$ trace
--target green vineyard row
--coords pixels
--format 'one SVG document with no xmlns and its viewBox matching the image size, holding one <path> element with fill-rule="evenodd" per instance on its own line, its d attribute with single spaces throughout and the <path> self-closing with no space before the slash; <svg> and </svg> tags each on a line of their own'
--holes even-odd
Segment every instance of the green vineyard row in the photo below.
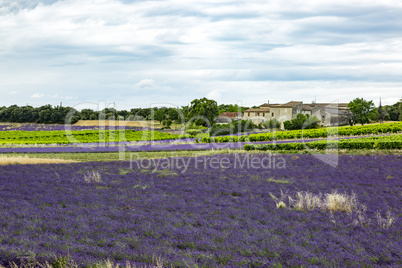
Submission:
<svg viewBox="0 0 402 268">
<path fill-rule="evenodd" d="M 402 131 L 402 122 L 398 122 L 396 123 L 391 123 L 359 126 L 337 127 L 314 129 L 284 131 L 260 133 L 240 136 L 230 136 L 212 137 L 204 137 L 201 141 L 205 143 L 239 142 L 237 141 L 243 142 L 248 141 L 252 142 L 259 141 L 265 141 L 308 138 L 323 138 L 333 136 L 349 136 L 368 135 L 375 134 L 398 133 Z"/>
<path fill-rule="evenodd" d="M 262 144 L 248 144 L 244 145 L 244 150 L 260 150 L 264 151 L 269 150 L 295 150 L 314 149 L 318 150 L 333 149 L 402 149 L 402 135 L 394 135 L 390 136 L 383 136 L 363 138 L 356 138 L 337 140 L 324 140 L 302 143 L 297 142 L 291 143 Z"/>
<path fill-rule="evenodd" d="M 149 131 L 121 130 L 123 131 L 115 130 L 106 130 L 104 131 L 94 130 L 88 131 L 73 131 L 69 132 L 63 131 L 6 131 L 0 132 L 0 144 L 61 144 L 84 143 L 113 142 L 143 141 L 154 140 L 171 140 L 180 138 L 180 135 L 165 133 L 154 131 Z"/>
</svg>

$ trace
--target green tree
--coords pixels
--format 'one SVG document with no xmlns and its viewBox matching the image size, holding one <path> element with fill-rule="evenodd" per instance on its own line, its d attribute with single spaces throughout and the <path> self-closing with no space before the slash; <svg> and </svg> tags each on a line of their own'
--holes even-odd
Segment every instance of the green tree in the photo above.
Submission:
<svg viewBox="0 0 402 268">
<path fill-rule="evenodd" d="M 161 124 L 162 122 L 165 118 L 165 114 L 163 110 L 156 110 L 154 113 L 154 120 L 159 121 Z"/>
<path fill-rule="evenodd" d="M 398 107 L 399 117 L 399 121 L 402 121 L 402 99 L 400 99 Z"/>
<path fill-rule="evenodd" d="M 180 115 L 177 108 L 168 108 L 168 112 L 167 112 L 169 119 L 173 121 L 176 120 L 180 119 Z"/>
<path fill-rule="evenodd" d="M 382 107 L 381 109 L 377 108 L 374 108 L 368 116 L 369 120 L 374 121 L 379 121 L 381 116 L 383 119 L 382 111 Z"/>
<path fill-rule="evenodd" d="M 317 128 L 319 127 L 320 120 L 315 116 L 311 116 L 311 118 L 307 113 L 306 115 L 302 114 L 297 114 L 296 118 L 293 119 L 289 121 L 285 121 L 284 124 L 284 128 L 287 130 L 308 129 Z"/>
<path fill-rule="evenodd" d="M 118 117 L 123 118 L 122 120 L 126 119 L 128 116 L 129 112 L 125 110 L 122 110 L 117 112 L 118 116 Z"/>
<path fill-rule="evenodd" d="M 363 125 L 369 122 L 369 119 L 372 112 L 374 108 L 374 105 L 372 101 L 367 101 L 362 98 L 357 98 L 350 102 L 349 102 L 348 106 L 350 109 L 352 114 L 350 122 L 351 126 L 352 125 L 356 123 L 359 123 Z"/>
<path fill-rule="evenodd" d="M 51 105 L 49 104 L 47 105 L 45 105 L 38 108 L 39 112 L 39 118 L 38 122 L 41 123 L 49 123 L 51 122 L 51 118 L 53 109 Z"/>
<path fill-rule="evenodd" d="M 231 124 L 217 124 L 213 125 L 210 129 L 210 136 L 219 136 L 233 134 L 237 133 L 253 131 L 257 127 L 252 121 L 248 120 L 241 120 L 234 122 L 229 123 Z"/>
<path fill-rule="evenodd" d="M 80 119 L 83 120 L 89 120 L 91 115 L 95 112 L 94 111 L 90 109 L 82 109 L 80 112 Z"/>
<path fill-rule="evenodd" d="M 303 129 L 309 129 L 318 128 L 321 121 L 315 116 L 309 116 L 307 113 L 306 118 L 306 119 L 303 124 Z"/>
<path fill-rule="evenodd" d="M 164 120 L 163 119 L 162 124 L 166 129 L 170 129 L 170 127 L 172 124 L 173 123 L 172 120 L 168 119 L 169 120 Z"/>
<path fill-rule="evenodd" d="M 97 120 L 98 118 L 97 113 L 92 113 L 91 115 L 90 113 L 89 120 Z"/>
<path fill-rule="evenodd" d="M 389 105 L 385 106 L 385 110 L 386 112 L 385 117 L 384 115 L 385 120 L 398 121 L 399 116 L 398 109 L 398 105 L 396 104 L 392 105 Z"/>
<path fill-rule="evenodd" d="M 271 129 L 276 129 L 280 128 L 280 122 L 276 119 L 274 118 L 268 121 L 263 124 L 266 127 L 264 128 Z"/>
<path fill-rule="evenodd" d="M 196 99 L 191 102 L 191 106 L 190 106 L 188 115 L 187 116 L 187 121 L 194 122 L 196 126 L 197 125 L 202 125 L 208 127 L 212 125 L 213 124 L 213 120 L 218 116 L 219 112 L 217 102 L 213 100 L 210 100 L 204 97 L 204 98 L 200 99 Z"/>
</svg>

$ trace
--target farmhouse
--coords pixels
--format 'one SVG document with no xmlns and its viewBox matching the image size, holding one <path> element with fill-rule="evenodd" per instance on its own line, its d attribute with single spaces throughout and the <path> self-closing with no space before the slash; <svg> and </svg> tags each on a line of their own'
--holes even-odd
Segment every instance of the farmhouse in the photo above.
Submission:
<svg viewBox="0 0 402 268">
<path fill-rule="evenodd" d="M 303 104 L 303 111 L 310 111 L 310 116 L 316 116 L 320 120 L 322 125 L 327 126 L 331 126 L 344 125 L 348 124 L 350 114 L 350 110 L 347 103 L 313 103 L 311 104 Z"/>
<path fill-rule="evenodd" d="M 301 101 L 291 101 L 284 104 L 274 104 L 264 103 L 258 108 L 252 108 L 245 111 L 243 116 L 243 120 L 250 120 L 256 124 L 264 123 L 272 119 L 278 120 L 281 124 L 281 128 L 283 128 L 283 122 L 293 119 L 299 114 L 303 114 L 311 116 L 315 116 L 320 120 L 323 125 L 328 126 L 343 125 L 348 123 L 348 118 L 350 111 L 346 103 L 319 103 L 305 104 Z"/>
<path fill-rule="evenodd" d="M 256 124 L 263 123 L 271 119 L 270 112 L 270 108 L 264 107 L 260 107 L 262 108 L 254 108 L 248 109 L 244 112 L 243 119 L 244 120 L 250 120 L 254 123 Z"/>
<path fill-rule="evenodd" d="M 254 108 L 246 110 L 243 117 L 244 120 L 251 120 L 253 123 L 258 124 L 263 123 L 270 120 L 274 118 L 278 120 L 279 122 L 283 122 L 291 119 L 297 116 L 297 114 L 302 112 L 302 101 L 292 101 L 284 104 L 271 104 L 267 103 L 263 104 L 258 108 Z"/>
</svg>

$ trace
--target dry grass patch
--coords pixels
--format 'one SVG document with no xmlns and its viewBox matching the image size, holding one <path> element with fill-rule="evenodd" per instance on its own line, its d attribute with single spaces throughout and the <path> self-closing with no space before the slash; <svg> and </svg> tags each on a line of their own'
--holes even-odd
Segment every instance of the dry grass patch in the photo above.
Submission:
<svg viewBox="0 0 402 268">
<path fill-rule="evenodd" d="M 281 196 L 277 197 L 270 193 L 270 196 L 275 200 L 277 208 L 289 207 L 295 210 L 304 211 L 309 211 L 317 209 L 323 210 L 327 210 L 333 212 L 341 211 L 342 212 L 352 213 L 353 211 L 357 211 L 359 207 L 358 201 L 355 192 L 350 195 L 343 193 L 339 193 L 336 191 L 324 195 L 320 194 L 316 194 L 309 192 L 299 191 L 301 192 L 296 192 L 294 196 L 286 194 L 281 191 Z M 284 202 L 288 199 L 288 205 Z"/>
<path fill-rule="evenodd" d="M 296 211 L 307 211 L 318 210 L 329 211 L 331 221 L 336 223 L 333 212 L 345 212 L 353 218 L 353 224 L 357 226 L 367 227 L 372 226 L 373 222 L 366 213 L 368 208 L 364 204 L 360 204 L 355 193 L 352 192 L 351 194 L 334 192 L 325 194 L 315 194 L 310 192 L 304 191 L 297 192 L 292 196 L 286 193 L 281 190 L 281 195 L 277 197 L 271 193 L 269 193 L 271 197 L 275 202 L 278 209 L 292 209 Z M 396 219 L 389 209 L 384 218 L 379 211 L 376 211 L 375 218 L 376 216 L 376 223 L 373 223 L 378 227 L 384 229 L 388 229 L 392 226 Z"/>
<path fill-rule="evenodd" d="M 332 212 L 337 211 L 341 211 L 345 212 L 350 213 L 357 210 L 359 206 L 356 194 L 352 192 L 352 194 L 350 195 L 339 193 L 335 191 L 334 193 L 328 194 L 325 195 L 325 199 L 323 200 L 323 204 L 324 208 L 331 211 Z"/>
<path fill-rule="evenodd" d="M 18 265 L 12 262 L 8 263 L 10 268 L 79 268 L 80 266 L 72 260 L 68 258 L 64 257 L 65 258 L 61 257 L 57 259 L 52 263 L 47 262 L 41 263 L 33 259 L 25 260 L 21 260 L 21 263 Z M 154 264 L 147 265 L 141 266 L 134 265 L 127 261 L 125 265 L 119 265 L 108 259 L 96 264 L 91 265 L 91 267 L 96 268 L 163 268 L 164 266 L 163 261 L 159 258 L 154 258 Z M 0 264 L 0 268 L 5 268 L 5 267 Z"/>
<path fill-rule="evenodd" d="M 38 158 L 29 158 L 28 155 L 20 156 L 14 156 L 0 155 L 0 165 L 4 165 L 25 164 L 48 164 L 69 163 L 73 163 L 78 161 L 60 159 L 56 159 Z"/>
</svg>

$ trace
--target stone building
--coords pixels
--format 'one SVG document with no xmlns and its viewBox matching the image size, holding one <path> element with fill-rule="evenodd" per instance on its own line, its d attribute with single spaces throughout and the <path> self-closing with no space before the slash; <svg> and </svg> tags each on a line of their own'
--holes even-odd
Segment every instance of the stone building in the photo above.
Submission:
<svg viewBox="0 0 402 268">
<path fill-rule="evenodd" d="M 293 119 L 299 114 L 303 114 L 311 116 L 315 116 L 320 120 L 322 125 L 328 126 L 343 125 L 347 124 L 350 111 L 346 103 L 319 103 L 305 104 L 301 101 L 291 101 L 284 104 L 274 104 L 264 103 L 258 108 L 252 108 L 245 111 L 243 116 L 243 120 L 251 120 L 253 123 L 258 124 L 266 122 L 274 118 L 281 123 L 281 128 L 283 128 L 283 122 Z"/>
</svg>

